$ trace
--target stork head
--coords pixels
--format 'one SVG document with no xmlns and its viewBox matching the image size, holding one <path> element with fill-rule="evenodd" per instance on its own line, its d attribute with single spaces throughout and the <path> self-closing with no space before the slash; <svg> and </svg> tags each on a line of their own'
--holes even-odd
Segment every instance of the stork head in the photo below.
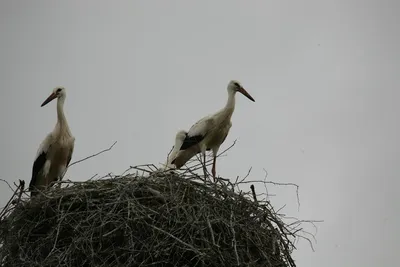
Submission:
<svg viewBox="0 0 400 267">
<path fill-rule="evenodd" d="M 231 80 L 229 83 L 227 89 L 229 94 L 230 93 L 236 94 L 234 93 L 239 92 L 245 96 L 252 101 L 255 102 L 255 101 L 251 95 L 247 92 L 239 82 L 235 80 Z"/>
<path fill-rule="evenodd" d="M 57 87 L 55 87 L 50 95 L 41 105 L 42 108 L 44 106 L 53 100 L 57 98 L 65 98 L 66 94 L 65 88 L 61 86 Z"/>
</svg>

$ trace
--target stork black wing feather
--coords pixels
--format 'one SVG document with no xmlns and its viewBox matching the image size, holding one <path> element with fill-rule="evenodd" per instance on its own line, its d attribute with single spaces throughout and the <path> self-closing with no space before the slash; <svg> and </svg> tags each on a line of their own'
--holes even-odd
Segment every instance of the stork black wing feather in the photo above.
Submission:
<svg viewBox="0 0 400 267">
<path fill-rule="evenodd" d="M 72 158 L 72 153 L 71 153 L 68 158 L 66 166 L 68 168 L 71 160 Z"/>
<path fill-rule="evenodd" d="M 201 135 L 192 136 L 188 136 L 186 133 L 186 138 L 184 140 L 180 149 L 181 150 L 185 150 L 190 147 L 199 143 L 203 140 L 205 136 Z"/>
<path fill-rule="evenodd" d="M 39 173 L 42 169 L 43 168 L 47 158 L 46 157 L 46 153 L 43 151 L 36 159 L 34 162 L 32 170 L 32 177 L 30 182 L 29 189 L 31 191 L 33 190 L 37 181 L 37 177 Z"/>
<path fill-rule="evenodd" d="M 205 137 L 206 136 L 201 135 L 189 136 L 187 133 L 186 136 L 180 148 L 180 150 L 185 150 L 201 142 Z M 171 163 L 171 164 L 175 164 L 175 159 L 173 159 Z M 211 149 L 209 148 L 205 149 L 208 151 Z"/>
</svg>

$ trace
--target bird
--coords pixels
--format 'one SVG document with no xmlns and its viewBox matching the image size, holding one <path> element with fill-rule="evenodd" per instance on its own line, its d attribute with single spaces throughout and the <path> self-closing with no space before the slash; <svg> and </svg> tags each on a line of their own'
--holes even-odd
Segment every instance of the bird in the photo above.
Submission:
<svg viewBox="0 0 400 267">
<path fill-rule="evenodd" d="M 216 174 L 216 157 L 221 145 L 225 140 L 229 132 L 232 125 L 231 118 L 235 108 L 235 97 L 237 92 L 242 94 L 252 101 L 255 102 L 254 98 L 247 92 L 239 82 L 235 80 L 231 80 L 227 85 L 228 99 L 226 104 L 222 109 L 215 113 L 202 118 L 193 125 L 186 134 L 186 136 L 176 156 L 171 162 L 178 169 L 186 163 L 190 158 L 198 153 L 202 153 L 204 161 L 203 167 L 205 173 L 206 151 L 211 149 L 213 156 L 212 174 L 215 180 Z"/>
<path fill-rule="evenodd" d="M 75 138 L 70 131 L 67 120 L 65 116 L 63 108 L 66 97 L 66 89 L 63 87 L 55 87 L 50 95 L 41 105 L 41 108 L 53 100 L 57 98 L 57 122 L 52 132 L 48 133 L 44 140 L 40 144 L 33 164 L 31 180 L 29 186 L 29 190 L 31 193 L 31 198 L 37 195 L 39 191 L 46 189 L 51 183 L 62 179 L 62 176 L 65 172 L 71 160 L 74 149 Z"/>
</svg>

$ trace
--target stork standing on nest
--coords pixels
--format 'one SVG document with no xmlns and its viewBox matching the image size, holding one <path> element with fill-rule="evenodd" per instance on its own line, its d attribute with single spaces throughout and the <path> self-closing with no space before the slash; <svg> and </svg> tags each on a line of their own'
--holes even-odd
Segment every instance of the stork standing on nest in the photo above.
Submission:
<svg viewBox="0 0 400 267">
<path fill-rule="evenodd" d="M 206 150 L 212 150 L 213 156 L 212 174 L 215 179 L 216 175 L 216 158 L 219 148 L 226 138 L 232 125 L 231 118 L 235 108 L 235 96 L 238 91 L 252 101 L 255 102 L 253 98 L 243 87 L 238 81 L 233 80 L 229 82 L 227 87 L 228 95 L 228 99 L 224 108 L 214 114 L 205 117 L 201 119 L 192 126 L 186 134 L 186 136 L 176 156 L 171 162 L 178 169 L 182 166 L 193 156 L 201 152 L 203 155 L 204 167 L 205 169 L 206 155 Z"/>
<path fill-rule="evenodd" d="M 29 187 L 29 191 L 31 191 L 31 196 L 34 196 L 38 194 L 38 190 L 43 190 L 53 182 L 61 179 L 72 158 L 75 138 L 73 137 L 68 125 L 63 108 L 66 97 L 66 91 L 64 87 L 57 87 L 53 89 L 52 94 L 42 103 L 41 107 L 42 107 L 57 98 L 57 122 L 53 131 L 49 133 L 39 146 L 32 170 L 32 176 Z"/>
</svg>

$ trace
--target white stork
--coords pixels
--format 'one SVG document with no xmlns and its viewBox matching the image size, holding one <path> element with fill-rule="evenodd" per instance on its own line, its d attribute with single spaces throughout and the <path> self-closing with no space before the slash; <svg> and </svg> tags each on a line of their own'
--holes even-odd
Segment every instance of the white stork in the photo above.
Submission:
<svg viewBox="0 0 400 267">
<path fill-rule="evenodd" d="M 72 135 L 68 125 L 66 117 L 65 117 L 63 108 L 66 97 L 66 91 L 64 87 L 57 87 L 53 89 L 52 94 L 42 103 L 41 108 L 57 97 L 57 122 L 53 131 L 49 133 L 39 146 L 33 166 L 32 171 L 32 176 L 29 187 L 29 191 L 31 191 L 31 196 L 37 195 L 37 190 L 43 190 L 53 182 L 61 179 L 67 167 L 71 160 L 73 152 L 75 139 Z"/>
<path fill-rule="evenodd" d="M 226 138 L 232 125 L 231 118 L 235 108 L 235 98 L 236 92 L 240 92 L 249 99 L 254 102 L 256 101 L 252 97 L 242 86 L 238 81 L 233 80 L 229 82 L 227 87 L 228 95 L 228 99 L 224 108 L 214 114 L 204 117 L 194 124 L 189 130 L 180 148 L 180 152 L 176 156 L 171 162 L 178 169 L 182 166 L 193 156 L 201 152 L 203 155 L 204 165 L 206 161 L 206 150 L 212 150 L 213 156 L 213 161 L 212 174 L 215 179 L 216 175 L 216 158 L 219 148 Z"/>
</svg>

